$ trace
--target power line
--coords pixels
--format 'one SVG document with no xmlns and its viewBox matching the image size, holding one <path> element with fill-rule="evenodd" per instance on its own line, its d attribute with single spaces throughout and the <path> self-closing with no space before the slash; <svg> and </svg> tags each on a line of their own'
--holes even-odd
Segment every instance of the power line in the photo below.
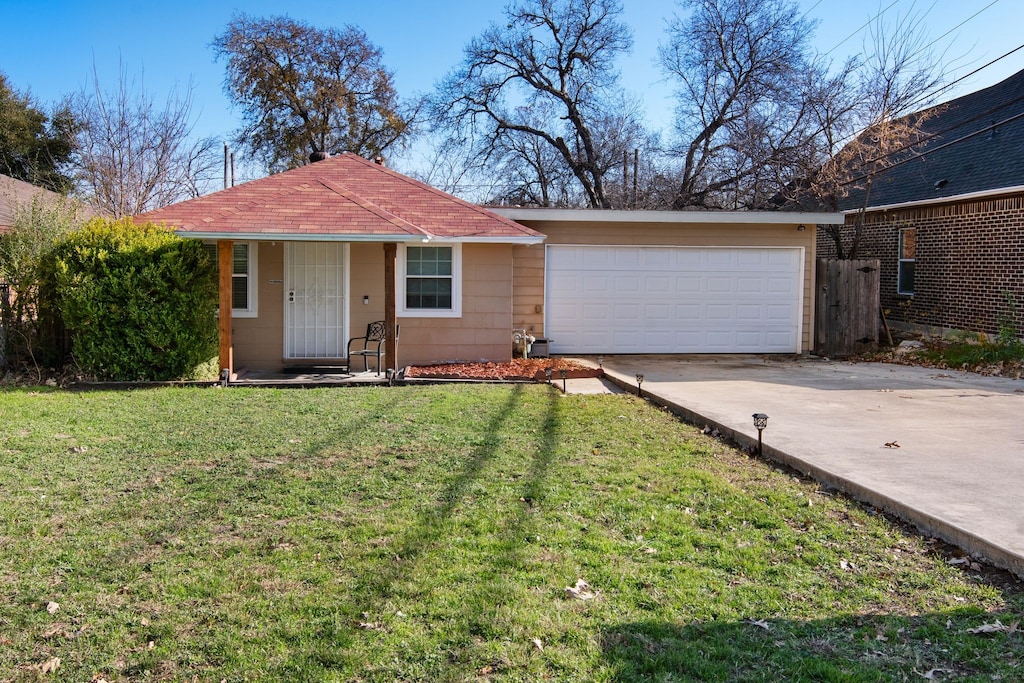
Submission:
<svg viewBox="0 0 1024 683">
<path fill-rule="evenodd" d="M 928 99 L 934 98 L 957 84 L 1013 54 L 1024 48 L 1024 43 L 970 72 L 958 78 L 935 91 L 928 93 L 920 98 L 908 104 L 907 107 L 915 106 L 922 103 Z"/>
<path fill-rule="evenodd" d="M 921 157 L 922 155 L 931 154 L 960 143 L 987 132 L 994 130 L 1003 125 L 1024 118 L 1024 112 L 1020 112 L 1014 115 L 991 124 L 976 131 L 964 135 L 960 137 L 937 146 L 923 151 L 921 155 L 913 155 L 893 163 L 880 170 L 885 171 Z M 936 133 L 918 142 L 877 158 L 866 163 L 874 163 L 894 154 L 907 150 L 916 145 L 936 137 L 942 133 Z M 840 184 L 844 186 L 863 180 L 873 174 L 867 173 Z M 960 123 L 944 132 L 946 132 L 985 115 L 985 113 L 966 122 Z M 1024 98 L 1018 98 L 1008 104 L 1000 105 L 1000 108 L 1014 104 Z"/>
<path fill-rule="evenodd" d="M 972 20 L 999 2 L 1001 0 L 993 0 L 989 4 L 976 12 L 925 45 L 906 57 L 907 62 L 912 60 L 926 51 L 935 45 L 940 41 Z M 917 19 L 912 19 L 915 23 L 927 17 L 934 8 L 935 3 Z M 877 52 L 864 61 L 869 62 L 877 56 Z"/>
<path fill-rule="evenodd" d="M 875 21 L 883 14 L 899 2 L 899 0 L 893 0 L 885 9 L 881 10 L 876 15 L 845 38 L 824 54 L 827 56 L 837 49 L 843 44 L 858 34 Z"/>
</svg>

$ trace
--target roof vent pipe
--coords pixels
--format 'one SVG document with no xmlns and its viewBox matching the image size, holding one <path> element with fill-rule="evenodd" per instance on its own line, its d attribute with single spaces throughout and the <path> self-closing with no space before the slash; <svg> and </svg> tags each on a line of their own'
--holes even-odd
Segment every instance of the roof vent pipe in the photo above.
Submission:
<svg viewBox="0 0 1024 683">
<path fill-rule="evenodd" d="M 384 157 L 380 155 L 379 155 L 374 159 L 374 163 L 378 165 L 383 166 L 385 165 L 384 161 Z"/>
<path fill-rule="evenodd" d="M 330 158 L 330 154 L 325 151 L 314 151 L 309 155 L 309 159 L 310 163 L 314 163 L 320 161 Z"/>
</svg>

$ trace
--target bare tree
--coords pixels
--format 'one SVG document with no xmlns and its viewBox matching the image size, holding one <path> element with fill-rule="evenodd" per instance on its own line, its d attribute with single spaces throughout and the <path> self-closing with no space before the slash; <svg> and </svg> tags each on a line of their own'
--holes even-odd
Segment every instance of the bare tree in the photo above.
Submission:
<svg viewBox="0 0 1024 683">
<path fill-rule="evenodd" d="M 381 50 L 359 29 L 350 25 L 339 29 L 320 29 L 287 17 L 253 18 L 241 13 L 233 18 L 223 33 L 212 42 L 218 57 L 227 58 L 226 93 L 244 112 L 245 125 L 238 133 L 235 140 L 274 171 L 303 165 L 311 153 L 348 151 L 370 158 L 407 139 L 420 106 L 402 107 L 394 86 L 392 73 L 383 66 Z"/>
<path fill-rule="evenodd" d="M 198 196 L 208 189 L 216 176 L 217 163 L 216 142 L 213 138 L 193 139 L 192 84 L 183 93 L 171 92 L 161 107 L 157 105 L 141 84 L 137 87 L 128 77 L 122 65 L 117 86 L 113 91 L 104 91 L 94 70 L 92 90 L 84 90 L 70 100 L 69 106 L 80 125 L 75 159 L 77 191 L 101 211 L 115 217 L 131 216 L 184 199 Z"/>
<path fill-rule="evenodd" d="M 604 177 L 614 162 L 606 158 L 598 130 L 601 122 L 611 118 L 620 95 L 615 59 L 631 48 L 631 34 L 619 18 L 622 10 L 618 0 L 521 0 L 506 8 L 506 23 L 492 25 L 466 47 L 464 63 L 443 81 L 432 107 L 439 128 L 474 144 L 474 156 L 493 169 L 516 159 L 515 169 L 532 175 L 520 185 L 529 201 L 552 202 L 553 179 L 562 172 L 548 164 L 554 158 L 573 178 L 586 205 L 597 208 L 611 208 Z M 554 193 L 565 196 L 560 188 Z"/>
<path fill-rule="evenodd" d="M 767 179 L 781 176 L 794 159 L 806 155 L 817 131 L 808 111 L 819 81 L 825 76 L 821 67 L 812 59 L 808 43 L 814 25 L 802 16 L 794 0 L 681 0 L 680 7 L 688 13 L 669 22 L 668 42 L 660 47 L 660 62 L 667 75 L 679 85 L 675 129 L 677 141 L 671 152 L 683 160 L 672 208 L 703 207 L 755 208 L 764 204 L 778 189 Z"/>
<path fill-rule="evenodd" d="M 790 188 L 803 196 L 811 196 L 828 209 L 857 208 L 852 229 L 837 225 L 824 228 L 833 241 L 838 259 L 856 258 L 860 247 L 865 214 L 871 200 L 872 183 L 886 169 L 916 154 L 914 145 L 928 138 L 923 129 L 927 121 L 938 112 L 938 108 L 930 108 L 946 76 L 930 46 L 922 15 L 911 11 L 890 21 L 880 17 L 873 23 L 863 51 L 869 57 L 849 67 L 847 88 L 839 88 L 839 80 L 814 105 L 820 131 L 820 156 L 801 176 L 805 181 Z"/>
</svg>

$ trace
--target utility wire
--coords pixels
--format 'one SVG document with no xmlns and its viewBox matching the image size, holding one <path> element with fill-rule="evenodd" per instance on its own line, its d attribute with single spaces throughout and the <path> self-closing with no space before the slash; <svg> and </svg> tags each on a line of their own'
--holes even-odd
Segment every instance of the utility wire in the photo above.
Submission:
<svg viewBox="0 0 1024 683">
<path fill-rule="evenodd" d="M 964 80 L 989 67 L 1024 48 L 1024 43 L 981 66 L 967 74 L 958 78 L 933 92 L 926 93 L 919 98 L 907 104 L 906 108 L 910 108 L 923 103 L 929 99 L 933 98 Z M 856 131 L 837 139 L 836 146 L 844 146 L 859 136 L 864 131 Z M 891 153 L 895 154 L 907 149 L 906 147 Z M 914 112 L 904 115 L 907 116 Z M 919 142 L 913 144 L 920 144 Z"/>
<path fill-rule="evenodd" d="M 913 155 L 893 163 L 881 170 L 885 171 L 908 162 L 919 158 L 925 154 L 931 154 L 946 148 L 950 147 L 982 134 L 996 129 L 1000 126 L 1024 118 L 1024 112 L 1020 112 L 1014 115 L 973 132 L 967 134 L 960 137 L 924 151 L 922 155 Z M 842 187 L 865 179 L 872 175 L 872 173 L 867 173 L 863 175 L 841 183 Z M 885 155 L 877 159 L 880 160 L 890 155 Z"/>
<path fill-rule="evenodd" d="M 914 101 L 907 105 L 909 107 L 919 104 L 944 92 L 957 84 L 1013 54 L 1024 48 L 1024 43 L 994 59 L 972 71 L 958 78 L 935 91 L 924 96 Z"/>
<path fill-rule="evenodd" d="M 837 49 L 846 42 L 862 31 L 883 14 L 899 2 L 899 0 L 893 0 L 885 9 L 881 10 L 876 15 L 845 38 L 828 51 L 823 56 L 827 56 Z"/>
</svg>

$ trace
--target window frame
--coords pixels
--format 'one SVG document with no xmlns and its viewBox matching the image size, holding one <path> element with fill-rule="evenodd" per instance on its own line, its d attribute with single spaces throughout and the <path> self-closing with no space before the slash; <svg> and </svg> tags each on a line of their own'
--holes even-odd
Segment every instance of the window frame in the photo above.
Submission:
<svg viewBox="0 0 1024 683">
<path fill-rule="evenodd" d="M 246 277 L 246 293 L 247 307 L 243 308 L 232 307 L 232 318 L 258 318 L 258 242 L 252 241 L 233 241 L 232 266 L 232 286 L 234 294 L 234 285 L 236 278 Z M 234 247 L 245 246 L 247 253 L 247 273 L 234 273 Z M 203 242 L 208 246 L 213 248 L 213 257 L 219 274 L 219 260 L 217 242 Z"/>
<path fill-rule="evenodd" d="M 437 243 L 431 242 L 422 244 L 410 244 L 400 243 L 397 252 L 396 283 L 397 315 L 402 317 L 441 318 L 462 318 L 462 254 L 461 243 L 442 242 Z M 451 308 L 410 308 L 407 304 L 407 282 L 408 278 L 407 267 L 408 255 L 406 250 L 410 247 L 437 247 L 450 248 L 452 257 L 452 272 L 450 276 L 452 288 L 452 297 Z"/>
<path fill-rule="evenodd" d="M 915 293 L 917 231 L 916 227 L 899 228 L 898 238 L 897 281 L 897 295 L 907 297 L 913 297 Z M 911 249 L 912 253 L 910 257 L 905 256 L 904 243 L 906 233 L 911 233 L 913 241 Z M 906 271 L 909 265 L 909 275 L 910 285 L 909 289 L 904 289 L 904 283 Z"/>
</svg>

